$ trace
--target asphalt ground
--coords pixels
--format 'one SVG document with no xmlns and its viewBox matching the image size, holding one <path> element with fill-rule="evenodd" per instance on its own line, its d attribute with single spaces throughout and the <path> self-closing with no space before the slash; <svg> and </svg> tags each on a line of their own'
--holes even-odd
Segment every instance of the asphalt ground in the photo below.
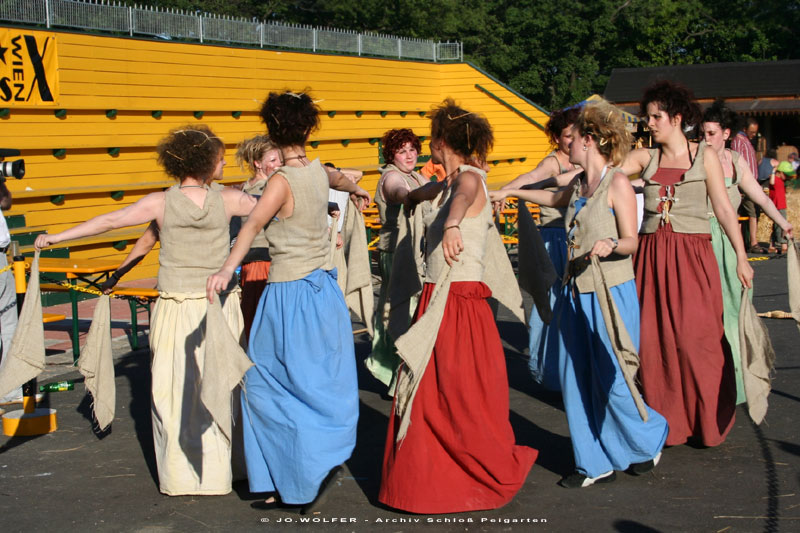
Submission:
<svg viewBox="0 0 800 533">
<path fill-rule="evenodd" d="M 715 448 L 700 449 L 686 445 L 667 448 L 656 470 L 639 478 L 619 472 L 616 482 L 571 490 L 557 486 L 557 481 L 575 468 L 560 395 L 544 391 L 530 379 L 523 350 L 527 343 L 526 329 L 501 312 L 498 326 L 505 344 L 510 387 L 510 419 L 519 443 L 536 448 L 541 452 L 521 491 L 509 505 L 493 511 L 433 516 L 404 514 L 380 505 L 377 498 L 390 401 L 381 394 L 382 388 L 360 364 L 370 350 L 366 336 L 356 337 L 361 406 L 356 449 L 320 513 L 306 517 L 283 510 L 257 511 L 249 505 L 259 497 L 248 492 L 246 483 L 237 483 L 230 495 L 169 497 L 158 492 L 150 419 L 149 351 L 131 352 L 124 340 L 115 341 L 117 408 L 113 427 L 103 435 L 92 430 L 90 399 L 84 393 L 81 376 L 65 363 L 60 371 L 49 367 L 48 380 L 76 379 L 76 390 L 46 395 L 43 404 L 58 409 L 58 431 L 38 437 L 19 438 L 0 437 L 0 532 L 33 531 L 128 531 L 155 533 L 178 531 L 522 531 L 713 532 L 800 531 L 800 435 L 797 415 L 800 402 L 800 332 L 792 320 L 765 319 L 777 356 L 777 369 L 766 422 L 755 427 L 741 406 L 736 413 L 736 423 L 726 442 Z M 759 311 L 788 310 L 785 258 L 751 262 L 756 272 L 754 303 Z"/>
</svg>

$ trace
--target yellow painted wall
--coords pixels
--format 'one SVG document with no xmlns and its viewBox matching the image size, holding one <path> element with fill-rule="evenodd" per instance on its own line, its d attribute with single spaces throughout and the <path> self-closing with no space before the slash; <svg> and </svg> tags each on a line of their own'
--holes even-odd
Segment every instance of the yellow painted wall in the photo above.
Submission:
<svg viewBox="0 0 800 533">
<path fill-rule="evenodd" d="M 420 115 L 449 95 L 468 110 L 483 113 L 494 127 L 496 138 L 489 180 L 493 189 L 535 166 L 550 148 L 542 130 L 474 86 L 480 85 L 543 126 L 548 115 L 467 64 L 442 64 L 177 43 L 9 28 L 0 28 L 0 38 L 8 40 L 19 34 L 34 35 L 41 48 L 49 38 L 45 61 L 51 61 L 55 71 L 47 76 L 54 98 L 53 103 L 1 101 L 0 122 L 4 138 L 0 146 L 20 149 L 28 167 L 24 180 L 8 182 L 15 199 L 9 214 L 25 214 L 27 227 L 47 227 L 56 232 L 94 216 L 129 204 L 164 185 L 165 177 L 155 162 L 154 146 L 169 130 L 183 125 L 201 123 L 208 125 L 227 144 L 225 179 L 244 179 L 244 173 L 234 165 L 235 146 L 241 140 L 264 131 L 256 112 L 268 91 L 308 89 L 323 110 L 321 129 L 310 138 L 320 144 L 306 147 L 310 157 L 365 170 L 364 187 L 373 192 L 377 182 L 378 155 L 375 140 L 390 128 L 410 127 L 419 135 L 429 135 L 429 119 Z M 120 253 L 107 242 L 70 249 L 75 257 L 122 257 L 134 242 L 130 241 L 127 248 Z M 152 254 L 130 275 L 131 279 L 155 275 L 156 254 Z M 63 203 L 53 205 L 51 195 L 65 193 Z M 110 191 L 126 191 L 122 199 L 112 200 Z M 66 149 L 66 155 L 55 157 L 53 150 Z M 69 188 L 82 188 L 82 194 L 69 194 Z M 55 110 L 66 110 L 66 116 L 56 117 Z M 113 118 L 106 117 L 107 110 L 117 110 Z M 119 148 L 118 155 L 109 155 L 110 148 Z M 159 118 L 152 117 L 153 110 L 163 112 Z M 193 113 L 203 111 L 199 119 Z"/>
</svg>

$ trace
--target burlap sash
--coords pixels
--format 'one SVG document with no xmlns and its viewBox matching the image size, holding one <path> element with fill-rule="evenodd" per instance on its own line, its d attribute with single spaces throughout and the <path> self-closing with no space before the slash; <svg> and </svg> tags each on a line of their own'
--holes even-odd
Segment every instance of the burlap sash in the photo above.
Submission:
<svg viewBox="0 0 800 533">
<path fill-rule="evenodd" d="M 789 297 L 790 311 L 797 324 L 799 330 L 800 328 L 800 243 L 794 239 L 789 241 L 787 257 L 787 268 Z"/>
<path fill-rule="evenodd" d="M 116 392 L 115 385 L 115 375 L 111 342 L 111 334 L 110 297 L 106 295 L 101 295 L 98 300 L 90 327 L 78 363 L 78 369 L 85 378 L 84 384 L 86 389 L 92 396 L 94 415 L 100 429 L 105 430 L 114 420 Z"/>
<path fill-rule="evenodd" d="M 771 388 L 771 377 L 774 370 L 775 353 L 771 343 L 767 329 L 759 317 L 748 295 L 748 289 L 743 287 L 738 320 L 742 375 L 749 415 L 756 424 L 761 424 L 766 414 L 768 406 L 768 398 Z"/>
<path fill-rule="evenodd" d="M 354 202 L 351 200 L 346 212 L 343 226 L 344 254 L 346 258 L 346 281 L 343 293 L 349 309 L 353 311 L 367 327 L 369 334 L 373 335 L 373 315 L 374 309 L 370 260 L 363 215 Z M 345 272 L 339 275 L 344 276 Z"/>
<path fill-rule="evenodd" d="M 403 335 L 408 329 L 410 324 L 409 319 L 414 310 L 410 308 L 413 298 L 421 293 L 424 276 L 424 261 L 421 243 L 424 235 L 424 220 L 426 213 L 420 203 L 411 214 L 403 209 L 398 218 L 398 236 L 393 258 L 386 305 L 389 307 L 389 316 L 387 329 L 391 337 L 396 339 Z"/>
<path fill-rule="evenodd" d="M 643 421 L 647 422 L 649 418 L 645 405 L 637 388 L 634 380 L 639 367 L 639 358 L 638 353 L 620 315 L 607 284 L 597 254 L 591 257 L 595 293 L 602 312 L 604 321 L 613 350 L 638 411 Z"/>
<path fill-rule="evenodd" d="M 545 246 L 539 230 L 535 223 L 524 201 L 520 200 L 518 212 L 518 259 L 519 287 L 533 297 L 534 303 L 541 319 L 544 323 L 549 324 L 552 318 L 549 290 L 559 278 Z"/>
<path fill-rule="evenodd" d="M 205 322 L 205 346 L 202 373 L 203 378 L 200 387 L 200 399 L 229 442 L 231 441 L 232 427 L 231 403 L 233 389 L 242 382 L 243 376 L 253 364 L 247 356 L 232 332 L 223 314 L 219 298 L 215 298 L 213 303 L 209 303 Z"/>
<path fill-rule="evenodd" d="M 39 274 L 39 252 L 37 251 L 32 262 L 29 281 L 24 301 L 10 349 L 7 353 L 0 368 L 0 397 L 5 396 L 40 374 L 45 369 L 45 350 L 43 334 L 43 322 Z"/>
</svg>

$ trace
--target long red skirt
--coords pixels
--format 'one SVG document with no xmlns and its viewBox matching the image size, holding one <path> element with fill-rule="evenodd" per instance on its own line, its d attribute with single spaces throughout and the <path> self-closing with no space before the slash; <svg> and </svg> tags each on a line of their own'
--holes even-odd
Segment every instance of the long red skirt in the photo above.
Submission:
<svg viewBox="0 0 800 533">
<path fill-rule="evenodd" d="M 255 261 L 241 264 L 241 269 L 240 280 L 242 288 L 241 306 L 244 322 L 244 331 L 245 339 L 249 339 L 250 330 L 252 325 L 261 295 L 267 283 L 269 269 L 271 263 L 268 261 Z"/>
<path fill-rule="evenodd" d="M 509 502 L 521 487 L 538 454 L 536 449 L 515 445 L 515 437 L 509 421 L 509 389 L 504 354 L 492 312 L 486 300 L 492 293 L 482 282 L 454 282 L 451 286 L 443 319 L 431 358 L 423 376 L 413 404 L 410 426 L 402 443 L 396 443 L 397 416 L 391 416 L 387 435 L 379 500 L 386 505 L 414 513 L 428 514 L 497 509 Z M 435 285 L 425 283 L 415 319 L 420 317 L 429 303 Z"/>
<path fill-rule="evenodd" d="M 716 446 L 724 441 L 734 422 L 736 394 L 735 381 L 729 346 L 724 336 L 722 295 L 719 271 L 708 235 L 674 233 L 669 225 L 651 234 L 641 235 L 638 250 L 635 256 L 635 274 L 641 309 L 640 380 L 645 402 L 666 418 L 670 427 L 666 445 L 684 444 L 689 437 L 697 437 L 704 446 Z"/>
</svg>

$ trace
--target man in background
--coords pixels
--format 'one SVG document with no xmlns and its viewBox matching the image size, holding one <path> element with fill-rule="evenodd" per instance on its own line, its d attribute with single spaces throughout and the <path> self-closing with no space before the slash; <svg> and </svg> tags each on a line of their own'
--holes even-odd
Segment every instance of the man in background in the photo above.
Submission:
<svg viewBox="0 0 800 533">
<path fill-rule="evenodd" d="M 758 177 L 758 164 L 755 150 L 752 143 L 758 133 L 759 125 L 755 118 L 751 117 L 747 117 L 744 129 L 739 131 L 731 142 L 731 149 L 739 153 L 749 167 L 753 176 Z M 759 211 L 755 203 L 746 196 L 742 200 L 740 207 L 740 215 L 748 217 L 749 241 L 748 253 L 766 254 L 767 250 L 760 246 L 757 239 L 757 228 Z"/>
</svg>

